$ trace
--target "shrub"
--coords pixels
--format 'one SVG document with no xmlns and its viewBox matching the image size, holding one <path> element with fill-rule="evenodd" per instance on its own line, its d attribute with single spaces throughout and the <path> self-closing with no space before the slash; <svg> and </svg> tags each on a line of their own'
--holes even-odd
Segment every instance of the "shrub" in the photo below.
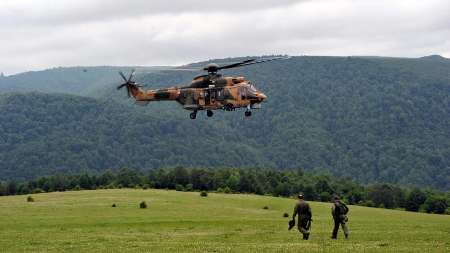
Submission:
<svg viewBox="0 0 450 253">
<path fill-rule="evenodd" d="M 262 208 L 266 210 L 270 208 L 268 206 L 265 206 Z"/>
<path fill-rule="evenodd" d="M 114 203 L 113 202 L 112 207 L 116 207 L 116 204 Z"/>
<path fill-rule="evenodd" d="M 81 189 L 80 185 L 76 185 L 73 189 L 73 190 L 78 191 L 82 190 Z"/>
<path fill-rule="evenodd" d="M 147 208 L 147 203 L 144 201 L 142 201 L 139 206 L 142 210 L 143 209 Z"/>
<path fill-rule="evenodd" d="M 205 191 L 202 191 L 200 194 L 201 197 L 207 197 L 208 195 L 209 194 Z"/>
<path fill-rule="evenodd" d="M 144 190 L 146 190 L 150 188 L 148 184 L 144 184 L 142 188 Z"/>
<path fill-rule="evenodd" d="M 193 189 L 193 184 L 187 184 L 185 188 L 186 191 L 192 191 Z"/>
<path fill-rule="evenodd" d="M 37 188 L 31 191 L 33 192 L 30 193 L 36 194 L 40 193 L 44 193 L 44 189 L 43 191 L 41 188 Z"/>
<path fill-rule="evenodd" d="M 369 200 L 364 202 L 363 201 L 362 205 L 368 207 L 375 207 L 375 205 L 373 201 Z"/>
<path fill-rule="evenodd" d="M 177 192 L 178 191 L 184 191 L 185 190 L 184 186 L 180 184 L 176 184 L 175 188 Z"/>
<path fill-rule="evenodd" d="M 223 192 L 227 194 L 231 193 L 231 190 L 227 185 L 224 189 L 223 187 Z"/>
<path fill-rule="evenodd" d="M 290 216 L 289 215 L 288 213 L 284 213 L 283 216 L 284 217 L 286 218 Z"/>
<path fill-rule="evenodd" d="M 320 201 L 325 202 L 329 202 L 331 200 L 331 196 L 329 192 L 322 192 L 320 195 Z"/>
<path fill-rule="evenodd" d="M 27 198 L 27 202 L 34 202 L 34 198 L 32 196 L 28 196 Z"/>
</svg>

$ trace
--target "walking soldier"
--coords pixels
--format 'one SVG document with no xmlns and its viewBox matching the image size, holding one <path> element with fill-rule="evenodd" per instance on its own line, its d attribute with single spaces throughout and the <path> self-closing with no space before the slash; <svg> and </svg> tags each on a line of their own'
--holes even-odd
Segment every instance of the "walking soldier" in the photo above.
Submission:
<svg viewBox="0 0 450 253">
<path fill-rule="evenodd" d="M 302 232 L 303 238 L 304 240 L 308 240 L 310 232 L 311 220 L 312 216 L 311 209 L 309 205 L 304 199 L 304 198 L 303 194 L 299 194 L 298 197 L 298 201 L 295 206 L 292 221 L 295 222 L 295 218 L 298 213 L 298 229 L 301 234 Z"/>
<path fill-rule="evenodd" d="M 339 226 L 341 226 L 344 232 L 345 238 L 347 239 L 349 235 L 349 231 L 348 226 L 347 224 L 348 220 L 347 214 L 349 210 L 347 206 L 342 202 L 338 196 L 334 196 L 334 203 L 332 207 L 332 214 L 334 222 L 334 228 L 332 234 L 332 239 L 337 239 L 337 235 L 339 228 Z"/>
</svg>

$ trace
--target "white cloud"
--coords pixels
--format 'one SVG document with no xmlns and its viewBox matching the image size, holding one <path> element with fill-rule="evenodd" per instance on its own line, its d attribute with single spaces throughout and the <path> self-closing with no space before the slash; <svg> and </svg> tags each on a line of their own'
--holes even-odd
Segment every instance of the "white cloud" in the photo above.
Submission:
<svg viewBox="0 0 450 253">
<path fill-rule="evenodd" d="M 414 57 L 432 54 L 439 54 L 449 57 L 450 39 L 450 5 L 444 0 L 421 1 L 417 0 L 387 0 L 371 1 L 367 0 L 263 1 L 258 0 L 242 1 L 222 1 L 179 0 L 167 2 L 162 0 L 152 1 L 136 0 L 112 4 L 106 0 L 76 1 L 63 0 L 55 1 L 8 0 L 0 2 L 0 71 L 8 73 L 58 66 L 83 65 L 170 65 L 221 57 L 269 54 L 348 55 L 377 55 Z"/>
</svg>

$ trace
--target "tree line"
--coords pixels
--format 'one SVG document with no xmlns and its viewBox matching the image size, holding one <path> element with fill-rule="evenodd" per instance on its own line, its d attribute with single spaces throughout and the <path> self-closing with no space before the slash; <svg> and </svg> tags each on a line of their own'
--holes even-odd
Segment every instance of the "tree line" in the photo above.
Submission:
<svg viewBox="0 0 450 253">
<path fill-rule="evenodd" d="M 440 192 L 433 190 L 414 188 L 406 188 L 391 184 L 379 183 L 364 185 L 356 182 L 349 178 L 339 178 L 324 174 L 305 172 L 301 169 L 293 170 L 226 168 L 213 169 L 203 168 L 188 168 L 177 166 L 146 171 L 134 170 L 126 168 L 114 171 L 107 171 L 101 174 L 91 175 L 87 173 L 72 175 L 61 174 L 38 178 L 30 181 L 18 183 L 14 181 L 0 182 L 0 196 L 74 190 L 87 190 L 125 188 L 141 188 L 170 189 L 180 191 L 212 191 L 224 193 L 250 193 L 255 194 L 288 197 L 302 192 L 307 200 L 329 202 L 336 194 L 349 204 L 394 209 L 403 209 L 408 211 L 444 214 L 450 214 L 450 193 Z"/>
</svg>

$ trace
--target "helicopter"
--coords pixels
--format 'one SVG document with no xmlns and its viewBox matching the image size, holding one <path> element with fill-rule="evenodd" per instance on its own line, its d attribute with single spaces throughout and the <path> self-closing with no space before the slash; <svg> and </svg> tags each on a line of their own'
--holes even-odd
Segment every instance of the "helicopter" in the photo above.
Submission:
<svg viewBox="0 0 450 253">
<path fill-rule="evenodd" d="M 190 115 L 190 119 L 196 119 L 198 110 L 206 110 L 207 117 L 213 117 L 213 110 L 217 110 L 234 111 L 239 108 L 246 108 L 244 115 L 249 118 L 252 114 L 252 109 L 261 109 L 261 103 L 266 101 L 267 97 L 262 91 L 258 90 L 252 82 L 242 77 L 224 77 L 219 72 L 220 70 L 240 67 L 277 60 L 286 59 L 289 57 L 276 57 L 265 59 L 250 59 L 235 63 L 222 66 L 212 63 L 202 68 L 174 68 L 169 70 L 184 71 L 184 70 L 193 71 L 203 70 L 208 73 L 194 77 L 190 84 L 185 86 L 146 90 L 142 89 L 143 86 L 134 81 L 135 70 L 132 71 L 128 78 L 120 70 L 119 73 L 125 82 L 117 87 L 118 90 L 125 88 L 129 97 L 133 97 L 138 104 L 146 104 L 152 101 L 175 101 L 182 105 L 184 109 L 191 111 Z"/>
</svg>

